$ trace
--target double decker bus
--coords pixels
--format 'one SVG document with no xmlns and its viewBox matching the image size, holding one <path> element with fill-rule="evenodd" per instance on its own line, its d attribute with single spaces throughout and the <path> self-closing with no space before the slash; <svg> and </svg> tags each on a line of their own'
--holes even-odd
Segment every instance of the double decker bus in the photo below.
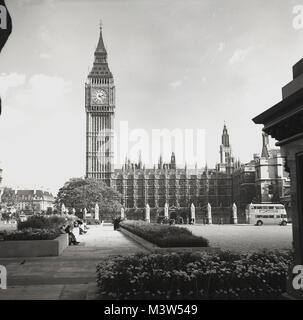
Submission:
<svg viewBox="0 0 303 320">
<path fill-rule="evenodd" d="M 261 226 L 264 224 L 279 225 L 286 226 L 288 222 L 287 218 L 287 214 L 284 205 L 280 204 L 275 204 L 269 203 L 271 204 L 251 204 L 247 205 L 246 212 L 247 220 L 248 224 L 252 224 L 254 225 Z"/>
</svg>

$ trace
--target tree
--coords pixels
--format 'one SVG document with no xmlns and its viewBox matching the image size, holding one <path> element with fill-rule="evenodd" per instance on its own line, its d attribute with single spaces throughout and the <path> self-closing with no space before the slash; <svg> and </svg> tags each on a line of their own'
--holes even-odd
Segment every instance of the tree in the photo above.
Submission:
<svg viewBox="0 0 303 320">
<path fill-rule="evenodd" d="M 51 207 L 47 207 L 46 214 L 47 215 L 52 215 L 53 213 L 53 208 Z"/>
<path fill-rule="evenodd" d="M 2 215 L 1 219 L 5 221 L 9 221 L 10 219 L 10 214 L 7 212 L 3 212 Z"/>
<path fill-rule="evenodd" d="M 103 182 L 99 180 L 95 179 L 89 179 L 75 178 L 68 181 L 59 191 L 55 202 L 59 207 L 63 202 L 66 208 L 75 208 L 78 212 L 84 208 L 91 209 L 95 207 L 96 203 L 98 203 L 101 212 L 113 213 L 114 214 L 120 211 L 121 207 L 121 194 L 113 189 L 109 187 Z"/>
<path fill-rule="evenodd" d="M 16 197 L 15 192 L 14 190 L 10 188 L 4 187 L 3 193 L 1 198 L 1 202 L 6 205 L 9 206 L 14 206 L 16 203 Z"/>
</svg>

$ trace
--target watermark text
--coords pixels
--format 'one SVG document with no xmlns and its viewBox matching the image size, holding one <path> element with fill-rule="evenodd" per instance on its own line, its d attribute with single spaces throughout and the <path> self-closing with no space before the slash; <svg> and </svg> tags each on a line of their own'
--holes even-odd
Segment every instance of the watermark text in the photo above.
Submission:
<svg viewBox="0 0 303 320">
<path fill-rule="evenodd" d="M 5 29 L 6 31 L 7 27 L 7 10 L 5 6 L 1 5 L 0 6 L 0 29 Z"/>
<path fill-rule="evenodd" d="M 151 168 L 158 163 L 160 155 L 165 163 L 169 163 L 173 151 L 176 156 L 176 165 L 181 166 L 187 164 L 189 168 L 193 167 L 197 164 L 200 166 L 205 163 L 205 151 L 206 147 L 205 142 L 205 138 L 206 134 L 204 129 L 198 128 L 197 129 L 177 128 L 170 129 L 166 128 L 146 130 L 142 128 L 138 128 L 130 129 L 127 121 L 121 121 L 115 130 L 111 129 L 100 130 L 96 135 L 97 149 L 97 159 L 101 164 L 104 156 L 115 155 L 114 164 L 118 167 L 125 163 L 125 158 L 135 161 L 141 159 L 146 166 Z M 90 149 L 87 151 L 95 151 Z"/>
<path fill-rule="evenodd" d="M 1 265 L 0 266 L 0 289 L 7 289 L 7 271 L 5 266 Z"/>
<path fill-rule="evenodd" d="M 293 274 L 295 275 L 293 279 L 292 284 L 294 289 L 297 290 L 303 289 L 303 265 L 295 265 L 293 269 Z"/>
<path fill-rule="evenodd" d="M 295 5 L 293 9 L 293 13 L 295 16 L 293 20 L 293 27 L 296 31 L 297 30 L 303 29 L 303 5 Z"/>
</svg>

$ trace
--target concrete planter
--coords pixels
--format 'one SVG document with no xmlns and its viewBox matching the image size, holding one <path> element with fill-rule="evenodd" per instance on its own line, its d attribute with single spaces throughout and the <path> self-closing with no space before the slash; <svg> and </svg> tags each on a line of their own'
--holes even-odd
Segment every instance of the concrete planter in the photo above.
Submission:
<svg viewBox="0 0 303 320">
<path fill-rule="evenodd" d="M 120 226 L 119 231 L 120 231 L 124 234 L 132 239 L 138 243 L 146 249 L 151 252 L 183 252 L 187 251 L 194 252 L 198 251 L 203 252 L 216 252 L 220 251 L 220 248 L 216 247 L 168 247 L 166 248 L 160 247 L 136 235 L 131 232 Z"/>
<path fill-rule="evenodd" d="M 32 240 L 10 241 L 0 241 L 0 258 L 21 257 L 32 257 L 55 256 L 59 256 L 64 250 L 68 245 L 68 234 L 63 234 L 53 240 Z"/>
</svg>

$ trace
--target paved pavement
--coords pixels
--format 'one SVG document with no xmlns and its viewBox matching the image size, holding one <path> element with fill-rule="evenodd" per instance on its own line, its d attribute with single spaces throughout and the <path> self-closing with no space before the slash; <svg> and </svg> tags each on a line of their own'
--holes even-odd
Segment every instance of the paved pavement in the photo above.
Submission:
<svg viewBox="0 0 303 320">
<path fill-rule="evenodd" d="M 246 252 L 266 249 L 270 250 L 281 249 L 288 249 L 292 248 L 292 225 L 283 226 L 269 225 L 258 226 L 250 225 L 196 225 L 192 226 L 187 226 L 195 235 L 202 236 L 209 240 L 210 246 L 219 247 L 222 249 L 240 252 Z"/>
<path fill-rule="evenodd" d="M 94 299 L 96 292 L 96 265 L 105 257 L 112 255 L 118 255 L 133 254 L 141 251 L 145 251 L 145 249 L 118 231 L 114 231 L 112 226 L 97 226 L 90 226 L 90 229 L 86 235 L 75 235 L 80 242 L 79 246 L 70 246 L 58 257 L 20 258 L 0 258 L 0 265 L 6 265 L 8 274 L 8 290 L 0 290 L 0 300 L 37 299 L 49 300 L 58 299 Z"/>
</svg>

